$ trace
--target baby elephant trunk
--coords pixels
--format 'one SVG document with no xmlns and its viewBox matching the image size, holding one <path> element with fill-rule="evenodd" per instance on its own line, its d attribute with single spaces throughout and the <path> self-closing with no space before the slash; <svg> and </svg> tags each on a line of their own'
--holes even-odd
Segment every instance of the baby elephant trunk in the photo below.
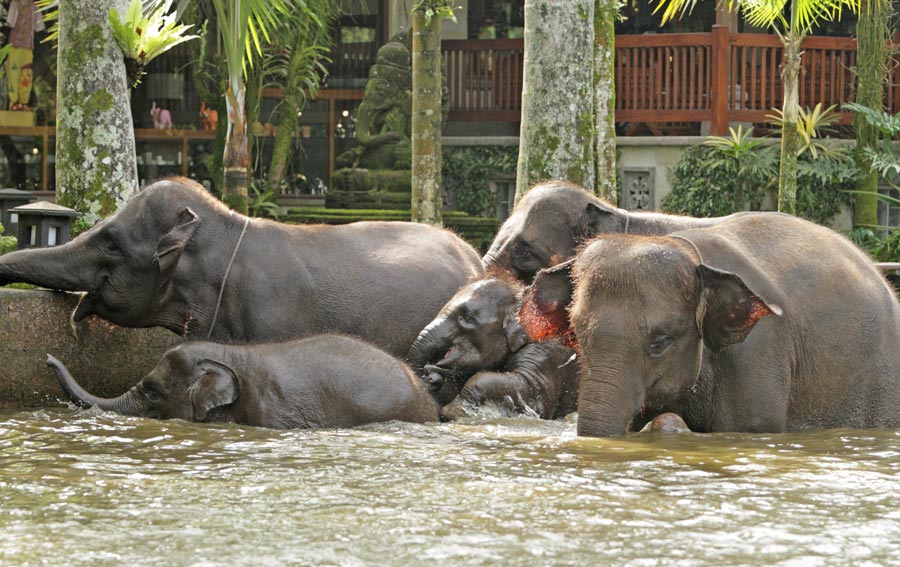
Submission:
<svg viewBox="0 0 900 567">
<path fill-rule="evenodd" d="M 53 356 L 47 354 L 47 365 L 55 370 L 58 376 L 61 387 L 73 402 L 80 407 L 87 408 L 95 406 L 105 411 L 111 411 L 126 415 L 142 415 L 140 411 L 141 406 L 135 398 L 134 390 L 132 389 L 115 398 L 100 398 L 89 393 L 76 382 L 66 367 Z"/>
</svg>

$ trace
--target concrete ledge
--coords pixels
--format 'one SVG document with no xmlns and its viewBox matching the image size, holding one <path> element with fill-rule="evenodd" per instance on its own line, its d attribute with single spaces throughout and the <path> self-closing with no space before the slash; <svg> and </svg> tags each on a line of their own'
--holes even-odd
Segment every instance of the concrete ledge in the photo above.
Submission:
<svg viewBox="0 0 900 567">
<path fill-rule="evenodd" d="M 0 408 L 24 408 L 64 404 L 68 399 L 59 386 L 55 373 L 45 365 L 46 354 L 52 354 L 66 365 L 88 391 L 104 398 L 120 394 L 137 382 L 153 367 L 164 350 L 182 339 L 165 329 L 130 329 L 119 327 L 93 316 L 79 325 L 77 339 L 70 327 L 68 318 L 78 302 L 78 295 L 51 291 L 27 291 L 0 288 Z"/>
</svg>

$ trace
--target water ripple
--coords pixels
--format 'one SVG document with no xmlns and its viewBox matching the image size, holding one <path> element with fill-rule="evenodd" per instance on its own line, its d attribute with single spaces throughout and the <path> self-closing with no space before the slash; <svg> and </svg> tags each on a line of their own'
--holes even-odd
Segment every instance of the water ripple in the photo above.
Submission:
<svg viewBox="0 0 900 567">
<path fill-rule="evenodd" d="M 900 515 L 896 488 L 900 463 L 900 433 L 893 431 L 832 431 L 771 435 L 645 435 L 611 439 L 576 438 L 574 420 L 549 422 L 526 418 L 419 425 L 388 423 L 347 430 L 290 431 L 121 417 L 99 412 L 66 409 L 0 413 L 0 565 L 258 566 L 263 565 L 417 566 L 431 562 L 461 566 L 622 564 L 633 565 L 887 565 L 900 563 Z"/>
</svg>

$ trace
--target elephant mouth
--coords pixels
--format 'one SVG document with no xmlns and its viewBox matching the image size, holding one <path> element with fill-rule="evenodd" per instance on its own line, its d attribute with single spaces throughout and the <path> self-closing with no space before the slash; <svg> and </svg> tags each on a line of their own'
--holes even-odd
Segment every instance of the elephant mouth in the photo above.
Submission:
<svg viewBox="0 0 900 567">
<path fill-rule="evenodd" d="M 451 368 L 461 357 L 463 353 L 459 347 L 454 345 L 448 350 L 440 360 L 434 363 L 435 366 L 447 369 Z"/>
<path fill-rule="evenodd" d="M 94 299 L 90 293 L 83 293 L 77 306 L 71 317 L 73 321 L 77 323 L 82 321 L 94 313 Z"/>
</svg>

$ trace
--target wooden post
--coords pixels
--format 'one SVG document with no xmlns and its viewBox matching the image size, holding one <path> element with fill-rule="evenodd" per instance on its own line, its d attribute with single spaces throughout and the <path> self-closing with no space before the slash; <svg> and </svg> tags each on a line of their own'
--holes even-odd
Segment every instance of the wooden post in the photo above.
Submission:
<svg viewBox="0 0 900 567">
<path fill-rule="evenodd" d="M 334 171 L 335 149 L 335 138 L 336 122 L 335 118 L 336 106 L 334 97 L 328 97 L 328 112 L 327 133 L 328 139 L 327 143 L 328 149 L 327 187 L 331 188 Z"/>
<path fill-rule="evenodd" d="M 712 30 L 711 48 L 712 54 L 711 108 L 710 134 L 716 136 L 722 136 L 727 134 L 728 126 L 728 81 L 730 53 L 728 27 L 723 25 L 713 25 Z"/>
</svg>

